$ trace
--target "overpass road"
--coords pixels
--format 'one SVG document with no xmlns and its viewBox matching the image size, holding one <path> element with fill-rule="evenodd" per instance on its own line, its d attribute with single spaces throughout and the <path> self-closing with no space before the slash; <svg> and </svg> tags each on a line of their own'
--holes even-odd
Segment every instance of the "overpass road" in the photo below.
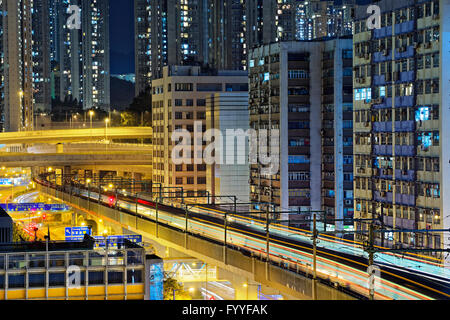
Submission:
<svg viewBox="0 0 450 320">
<path fill-rule="evenodd" d="M 151 127 L 106 127 L 104 128 L 80 129 L 54 130 L 30 131 L 0 133 L 0 144 L 23 144 L 46 143 L 51 143 L 74 142 L 81 141 L 85 142 L 91 140 L 93 141 L 101 139 L 144 139 L 151 138 L 153 131 Z"/>
<path fill-rule="evenodd" d="M 109 150 L 107 151 L 102 151 L 90 152 L 84 151 L 69 153 L 42 153 L 38 154 L 26 153 L 0 153 L 0 163 L 7 167 L 37 167 L 43 164 L 55 166 L 63 166 L 69 164 L 74 166 L 77 165 L 151 165 L 152 161 L 152 152 L 147 150 L 137 151 L 119 151 Z"/>
</svg>

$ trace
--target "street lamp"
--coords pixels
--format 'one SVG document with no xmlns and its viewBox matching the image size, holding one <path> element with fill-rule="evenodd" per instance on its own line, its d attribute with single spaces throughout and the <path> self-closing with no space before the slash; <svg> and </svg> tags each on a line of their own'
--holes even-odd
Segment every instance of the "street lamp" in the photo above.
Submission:
<svg viewBox="0 0 450 320">
<path fill-rule="evenodd" d="M 105 118 L 105 143 L 107 143 L 108 139 L 107 132 L 108 124 L 110 121 L 110 119 L 109 118 Z"/>
<path fill-rule="evenodd" d="M 248 298 L 249 294 L 248 289 L 249 286 L 255 286 L 259 287 L 259 284 L 250 284 L 246 282 L 244 284 L 243 282 L 243 287 L 246 288 L 246 300 L 250 300 Z"/>
<path fill-rule="evenodd" d="M 24 91 L 22 90 L 20 90 L 18 94 L 19 94 L 20 100 L 20 110 L 22 110 L 23 106 L 23 101 Z"/>
<path fill-rule="evenodd" d="M 94 111 L 90 110 L 89 112 L 90 120 L 90 127 L 92 130 L 92 118 L 94 114 Z"/>
</svg>

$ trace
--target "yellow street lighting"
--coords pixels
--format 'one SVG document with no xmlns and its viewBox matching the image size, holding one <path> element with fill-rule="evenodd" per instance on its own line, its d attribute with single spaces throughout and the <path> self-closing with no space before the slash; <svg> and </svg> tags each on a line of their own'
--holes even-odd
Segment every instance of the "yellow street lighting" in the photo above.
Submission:
<svg viewBox="0 0 450 320">
<path fill-rule="evenodd" d="M 113 184 L 109 184 L 108 188 L 109 187 L 111 189 L 115 186 Z"/>
<path fill-rule="evenodd" d="M 92 130 L 92 118 L 94 114 L 95 113 L 91 110 L 89 111 L 90 121 L 90 127 Z"/>
<path fill-rule="evenodd" d="M 19 93 L 18 93 L 21 98 L 22 98 L 24 94 L 23 90 L 20 90 Z"/>
<path fill-rule="evenodd" d="M 91 179 L 87 178 L 89 179 L 86 179 L 86 183 L 90 184 L 91 183 Z"/>
<path fill-rule="evenodd" d="M 109 118 L 105 118 L 105 122 L 107 125 L 110 121 L 110 119 Z"/>
</svg>

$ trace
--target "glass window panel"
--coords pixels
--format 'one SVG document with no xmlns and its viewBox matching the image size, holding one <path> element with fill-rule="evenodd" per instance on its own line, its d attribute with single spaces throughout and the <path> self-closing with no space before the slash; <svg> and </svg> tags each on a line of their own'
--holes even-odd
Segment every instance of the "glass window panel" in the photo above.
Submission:
<svg viewBox="0 0 450 320">
<path fill-rule="evenodd" d="M 139 264 L 143 264 L 143 262 L 142 251 L 138 250 L 128 250 L 127 253 L 127 265 Z"/>
<path fill-rule="evenodd" d="M 109 271 L 108 274 L 108 284 L 119 284 L 123 283 L 124 278 L 123 280 L 124 273 L 120 271 Z"/>
<path fill-rule="evenodd" d="M 41 287 L 45 287 L 45 273 L 30 273 L 28 276 L 28 283 L 30 288 Z"/>
<path fill-rule="evenodd" d="M 45 268 L 45 255 L 37 254 L 30 254 L 29 257 L 29 268 Z"/>
<path fill-rule="evenodd" d="M 84 253 L 80 252 L 78 253 L 70 253 L 69 256 L 69 265 L 83 266 L 84 264 Z"/>
<path fill-rule="evenodd" d="M 11 288 L 24 288 L 25 286 L 25 274 L 9 274 L 8 277 L 8 287 Z"/>
<path fill-rule="evenodd" d="M 89 274 L 89 285 L 100 285 L 104 284 L 104 272 L 102 271 L 90 271 Z"/>
<path fill-rule="evenodd" d="M 49 258 L 49 267 L 65 267 L 65 254 L 51 254 Z"/>
<path fill-rule="evenodd" d="M 89 255 L 89 265 L 92 266 L 100 266 L 104 265 L 105 260 L 104 259 L 104 253 L 96 252 L 90 252 Z"/>
<path fill-rule="evenodd" d="M 59 272 L 57 273 L 49 273 L 49 287 L 58 287 L 65 286 L 65 273 L 63 272 Z"/>
<path fill-rule="evenodd" d="M 8 259 L 9 263 L 9 269 L 23 269 L 26 267 L 25 260 L 25 255 L 10 255 Z"/>
</svg>

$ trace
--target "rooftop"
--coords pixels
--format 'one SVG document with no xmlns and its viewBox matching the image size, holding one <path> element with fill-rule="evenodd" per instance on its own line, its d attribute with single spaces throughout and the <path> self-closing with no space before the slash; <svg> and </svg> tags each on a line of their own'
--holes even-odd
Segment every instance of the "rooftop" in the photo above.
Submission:
<svg viewBox="0 0 450 320">
<path fill-rule="evenodd" d="M 89 236 L 85 236 L 85 240 L 77 242 L 53 241 L 48 241 L 48 251 L 71 251 L 90 250 L 94 250 L 95 239 Z M 46 251 L 46 241 L 36 241 L 34 242 L 24 242 L 14 243 L 0 244 L 0 253 L 23 252 L 28 252 L 32 251 L 37 252 L 42 252 Z M 121 247 L 123 249 L 130 249 L 135 248 L 139 249 L 143 247 L 125 239 Z"/>
</svg>

